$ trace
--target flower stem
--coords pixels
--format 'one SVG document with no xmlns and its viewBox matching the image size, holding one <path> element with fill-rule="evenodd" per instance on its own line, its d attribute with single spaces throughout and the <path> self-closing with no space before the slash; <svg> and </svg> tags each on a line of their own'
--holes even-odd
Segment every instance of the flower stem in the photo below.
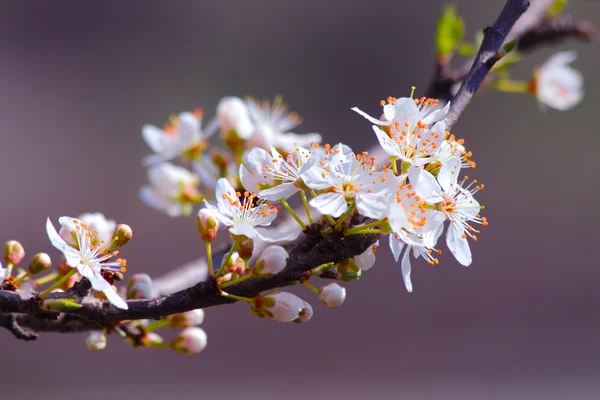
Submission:
<svg viewBox="0 0 600 400">
<path fill-rule="evenodd" d="M 224 288 L 240 283 L 252 278 L 255 277 L 252 273 L 249 273 L 245 275 L 233 280 L 226 282 L 219 286 L 222 288 Z"/>
<path fill-rule="evenodd" d="M 155 348 L 172 349 L 172 345 L 170 343 L 160 342 L 149 342 L 147 345 L 147 347 Z"/>
<path fill-rule="evenodd" d="M 13 283 L 18 285 L 19 284 L 24 280 L 28 278 L 31 274 L 29 271 L 27 271 L 19 277 L 13 281 Z"/>
<path fill-rule="evenodd" d="M 334 266 L 336 264 L 333 262 L 328 262 L 330 263 L 326 263 L 314 268 L 309 271 L 311 276 L 316 276 L 320 275 Z"/>
<path fill-rule="evenodd" d="M 378 220 L 373 222 L 358 226 L 352 228 L 345 231 L 344 234 L 347 235 L 351 235 L 358 231 L 362 231 L 362 230 L 380 226 L 382 222 L 383 221 Z"/>
<path fill-rule="evenodd" d="M 35 280 L 34 282 L 37 287 L 41 286 L 52 281 L 57 279 L 60 275 L 58 272 L 52 272 Z"/>
<path fill-rule="evenodd" d="M 243 301 L 249 303 L 253 303 L 255 299 L 239 296 L 233 295 L 222 291 L 220 294 L 221 296 L 235 300 L 239 301 Z"/>
<path fill-rule="evenodd" d="M 286 200 L 282 198 L 282 199 L 279 200 L 284 207 L 292 216 L 299 224 L 303 230 L 306 228 L 306 224 L 300 219 L 296 213 L 289 205 Z"/>
<path fill-rule="evenodd" d="M 311 223 L 312 226 L 313 222 L 309 206 L 307 199 L 306 193 L 302 190 L 300 191 L 301 196 L 305 209 L 309 223 L 310 225 Z"/>
<path fill-rule="evenodd" d="M 519 81 L 515 81 L 507 79 L 503 79 L 496 81 L 487 83 L 485 86 L 489 88 L 495 89 L 502 92 L 515 93 L 525 93 L 529 92 L 530 86 L 528 82 Z"/>
<path fill-rule="evenodd" d="M 214 276 L 213 262 L 212 251 L 212 242 L 207 241 L 205 244 L 206 244 L 206 249 L 207 259 L 209 270 L 210 276 Z"/>
<path fill-rule="evenodd" d="M 382 234 L 382 231 L 379 229 L 364 229 L 362 230 L 354 231 L 350 233 L 346 232 L 345 234 L 346 236 L 350 235 L 361 234 Z"/>
<path fill-rule="evenodd" d="M 303 283 L 306 287 L 316 294 L 318 295 L 320 291 L 314 286 L 307 281 Z"/>
<path fill-rule="evenodd" d="M 170 325 L 170 320 L 167 318 L 162 318 L 162 319 L 155 321 L 154 321 L 150 323 L 146 326 L 144 328 L 145 331 L 152 331 Z"/>
<path fill-rule="evenodd" d="M 342 227 L 347 218 L 349 217 L 351 218 L 354 211 L 356 207 L 354 203 L 351 203 L 346 212 L 339 217 L 336 224 L 335 229 L 339 231 Z"/>
<path fill-rule="evenodd" d="M 51 286 L 37 296 L 41 299 L 43 299 L 55 289 L 59 287 L 75 274 L 77 270 L 78 269 L 74 268 L 66 274 L 60 279 Z"/>
<path fill-rule="evenodd" d="M 229 251 L 224 258 L 220 267 L 218 271 L 216 272 L 215 277 L 216 277 L 220 276 L 223 272 L 225 268 L 225 267 L 229 262 L 234 252 L 238 246 L 241 241 L 243 240 L 243 236 L 238 236 L 234 241 Z"/>
</svg>

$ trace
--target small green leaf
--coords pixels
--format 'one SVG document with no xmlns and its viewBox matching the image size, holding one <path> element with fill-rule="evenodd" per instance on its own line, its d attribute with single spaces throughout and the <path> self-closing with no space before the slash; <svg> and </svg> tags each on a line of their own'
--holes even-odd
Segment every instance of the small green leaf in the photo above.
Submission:
<svg viewBox="0 0 600 400">
<path fill-rule="evenodd" d="M 451 4 L 446 6 L 438 22 L 436 34 L 436 45 L 438 56 L 442 57 L 446 57 L 453 53 L 463 37 L 464 33 L 464 24 L 463 19 L 456 14 L 456 10 L 454 5 Z"/>
<path fill-rule="evenodd" d="M 461 56 L 466 57 L 470 57 L 474 55 L 476 50 L 474 45 L 470 43 L 461 43 L 458 48 L 457 51 Z"/>
<path fill-rule="evenodd" d="M 563 12 L 568 2 L 568 0 L 555 0 L 551 7 L 548 10 L 548 16 L 551 18 L 555 17 Z"/>
<path fill-rule="evenodd" d="M 497 73 L 504 72 L 509 68 L 515 65 L 522 60 L 518 53 L 509 53 L 497 62 L 492 69 L 492 72 Z"/>
<path fill-rule="evenodd" d="M 503 46 L 503 50 L 507 53 L 509 53 L 516 47 L 517 43 L 517 39 L 515 39 L 507 43 Z"/>
</svg>

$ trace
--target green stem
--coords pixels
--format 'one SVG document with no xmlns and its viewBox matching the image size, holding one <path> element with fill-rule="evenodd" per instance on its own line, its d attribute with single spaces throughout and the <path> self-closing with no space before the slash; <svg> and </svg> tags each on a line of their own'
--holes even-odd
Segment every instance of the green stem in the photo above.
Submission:
<svg viewBox="0 0 600 400">
<path fill-rule="evenodd" d="M 48 274 L 37 279 L 34 282 L 38 287 L 57 279 L 60 275 L 58 272 L 53 272 L 49 274 Z"/>
<path fill-rule="evenodd" d="M 206 244 L 206 249 L 207 259 L 209 270 L 210 276 L 214 276 L 213 262 L 212 251 L 212 242 L 208 242 L 208 241 L 204 244 Z"/>
<path fill-rule="evenodd" d="M 225 292 L 221 292 L 220 295 L 224 297 L 239 301 L 243 301 L 249 303 L 253 303 L 255 299 L 239 296 L 233 295 Z"/>
<path fill-rule="evenodd" d="M 66 274 L 60 279 L 51 286 L 37 296 L 42 300 L 55 289 L 58 288 L 76 273 L 77 273 L 77 269 L 74 268 Z"/>
<path fill-rule="evenodd" d="M 7 261 L 6 264 L 6 268 L 7 272 L 6 273 L 6 277 L 12 276 L 11 275 L 14 265 L 14 263 L 10 261 Z"/>
<path fill-rule="evenodd" d="M 361 234 L 382 234 L 382 231 L 379 229 L 363 229 L 365 230 L 354 231 L 350 233 L 346 232 L 345 234 L 346 236 L 350 235 Z"/>
<path fill-rule="evenodd" d="M 312 217 L 307 199 L 306 193 L 303 190 L 300 191 L 301 196 L 305 209 L 309 223 L 310 224 L 312 225 L 313 223 Z"/>
<path fill-rule="evenodd" d="M 356 207 L 354 203 L 351 203 L 346 212 L 339 217 L 336 224 L 335 229 L 339 231 L 342 228 L 343 224 L 350 215 L 350 219 Z"/>
<path fill-rule="evenodd" d="M 334 262 L 330 262 L 321 265 L 310 270 L 310 275 L 312 276 L 316 276 L 320 275 L 328 270 L 334 266 L 335 264 Z"/>
<path fill-rule="evenodd" d="M 515 81 L 506 79 L 502 79 L 497 81 L 488 83 L 486 86 L 487 87 L 498 90 L 499 91 L 511 93 L 525 93 L 529 92 L 530 86 L 528 82 L 520 81 Z"/>
<path fill-rule="evenodd" d="M 148 325 L 144 327 L 144 330 L 149 332 L 167 326 L 169 326 L 171 322 L 168 318 L 162 318 L 162 319 L 149 323 Z"/>
<path fill-rule="evenodd" d="M 252 273 L 249 273 L 237 279 L 226 282 L 220 285 L 220 288 L 225 288 L 242 282 L 252 278 L 255 277 Z"/>
<path fill-rule="evenodd" d="M 154 348 L 172 349 L 172 345 L 170 343 L 160 342 L 151 342 L 147 344 L 147 347 Z"/>
<path fill-rule="evenodd" d="M 318 289 L 307 281 L 303 283 L 303 284 L 313 292 L 318 295 L 319 295 L 319 289 Z"/>
<path fill-rule="evenodd" d="M 244 237 L 243 236 L 240 236 L 236 237 L 229 251 L 223 260 L 223 261 L 218 271 L 216 272 L 215 277 L 219 277 L 223 272 L 225 268 L 225 267 L 229 262 L 234 252 Z"/>
<path fill-rule="evenodd" d="M 398 175 L 397 165 L 396 161 L 398 160 L 395 159 L 391 161 L 391 168 L 396 176 L 397 175 Z"/>
<path fill-rule="evenodd" d="M 21 283 L 24 280 L 30 276 L 32 274 L 28 271 L 26 272 L 14 281 L 12 282 L 17 285 Z"/>
<path fill-rule="evenodd" d="M 303 230 L 306 228 L 306 224 L 302 221 L 296 213 L 289 205 L 286 200 L 282 198 L 282 199 L 279 200 L 284 207 L 292 216 L 299 224 Z"/>
<path fill-rule="evenodd" d="M 375 227 L 379 227 L 382 223 L 383 222 L 379 220 L 373 222 L 358 226 L 352 228 L 345 231 L 344 235 L 350 235 L 355 234 L 355 232 Z"/>
</svg>

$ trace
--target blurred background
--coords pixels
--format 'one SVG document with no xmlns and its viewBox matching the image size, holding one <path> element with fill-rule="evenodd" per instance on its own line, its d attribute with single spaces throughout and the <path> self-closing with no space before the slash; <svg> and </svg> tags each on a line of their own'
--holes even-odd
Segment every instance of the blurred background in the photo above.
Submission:
<svg viewBox="0 0 600 400">
<path fill-rule="evenodd" d="M 107 350 L 94 355 L 85 349 L 85 335 L 45 334 L 32 344 L 17 340 L 6 330 L 0 330 L 2 398 L 89 399 L 233 398 L 448 399 L 597 399 L 600 395 L 600 271 L 594 250 L 598 222 L 598 127 L 594 120 L 600 98 L 598 43 L 586 45 L 571 41 L 560 48 L 576 48 L 581 56 L 573 65 L 585 74 L 586 97 L 582 104 L 569 112 L 541 112 L 533 97 L 482 91 L 452 131 L 465 139 L 479 167 L 468 174 L 487 184 L 479 196 L 491 224 L 472 247 L 475 261 L 468 269 L 460 266 L 447 253 L 438 267 L 413 262 L 414 293 L 406 293 L 399 267 L 382 245 L 377 265 L 356 282 L 347 284 L 348 299 L 341 309 L 326 309 L 307 291 L 299 291 L 315 308 L 314 320 L 302 326 L 255 319 L 243 304 L 208 309 L 203 327 L 209 335 L 209 346 L 201 355 L 186 357 L 161 349 L 133 350 L 118 337 L 110 336 Z M 376 115 L 380 98 L 409 95 L 412 84 L 424 91 L 433 72 L 435 27 L 444 2 L 308 0 L 300 1 L 251 0 L 191 1 L 0 1 L 0 169 L 2 176 L 1 240 L 20 239 L 30 255 L 42 250 L 58 258 L 44 231 L 45 218 L 99 211 L 134 228 L 135 235 L 122 254 L 128 259 L 129 273 L 148 272 L 155 277 L 204 253 L 193 219 L 170 219 L 142 205 L 136 192 L 147 180 L 139 161 L 150 152 L 139 134 L 143 123 L 162 125 L 170 114 L 202 106 L 209 117 L 223 95 L 270 97 L 278 93 L 306 120 L 297 132 L 319 131 L 331 143 L 343 141 L 359 152 L 376 142 L 368 122 L 349 110 L 353 105 Z M 494 21 L 504 2 L 457 1 L 470 35 Z M 600 2 L 588 0 L 570 3 L 568 12 L 600 25 Z M 528 79 L 533 68 L 554 51 L 542 48 L 517 69 L 517 78 Z"/>
</svg>

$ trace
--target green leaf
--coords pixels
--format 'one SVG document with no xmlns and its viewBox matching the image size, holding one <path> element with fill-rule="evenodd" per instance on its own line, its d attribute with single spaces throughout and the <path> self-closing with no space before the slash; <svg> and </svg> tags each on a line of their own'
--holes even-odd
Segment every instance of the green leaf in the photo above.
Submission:
<svg viewBox="0 0 600 400">
<path fill-rule="evenodd" d="M 457 51 L 461 56 L 466 57 L 470 57 L 474 55 L 475 55 L 476 50 L 474 45 L 470 43 L 461 43 L 458 48 Z"/>
<path fill-rule="evenodd" d="M 492 69 L 492 72 L 497 73 L 504 72 L 509 68 L 515 65 L 522 60 L 518 53 L 509 53 L 497 62 Z"/>
<path fill-rule="evenodd" d="M 563 12 L 568 2 L 568 0 L 555 0 L 551 7 L 548 10 L 548 16 L 551 18 L 555 17 Z"/>
<path fill-rule="evenodd" d="M 447 57 L 453 53 L 462 39 L 464 34 L 464 24 L 463 19 L 456 14 L 456 10 L 454 5 L 451 4 L 446 6 L 438 22 L 436 34 L 436 45 L 438 56 L 443 57 Z"/>
</svg>

